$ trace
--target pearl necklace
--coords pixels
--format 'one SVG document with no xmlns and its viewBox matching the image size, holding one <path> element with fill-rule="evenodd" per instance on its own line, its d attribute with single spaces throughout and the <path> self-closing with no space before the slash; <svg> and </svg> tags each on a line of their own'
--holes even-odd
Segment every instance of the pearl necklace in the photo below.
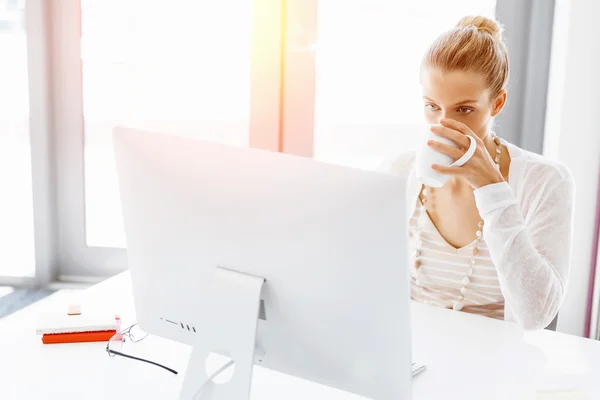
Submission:
<svg viewBox="0 0 600 400">
<path fill-rule="evenodd" d="M 475 258 L 479 253 L 479 245 L 482 240 L 484 221 L 480 220 L 478 224 L 478 228 L 476 232 L 476 238 L 473 243 L 473 250 L 470 259 L 466 276 L 461 280 L 462 286 L 460 290 L 461 294 L 458 300 L 453 303 L 453 310 L 457 311 L 461 311 L 464 305 L 465 295 L 468 291 L 468 287 L 471 282 L 471 277 L 473 272 L 473 268 L 476 263 Z M 431 190 L 429 187 L 424 186 L 421 193 L 423 197 L 421 204 L 421 218 L 419 219 L 418 226 L 416 248 L 414 255 L 415 261 L 412 270 L 412 274 L 415 279 L 415 284 L 423 290 L 420 278 L 420 270 L 421 262 L 420 258 L 422 250 L 422 241 L 423 219 L 427 217 L 427 212 L 426 208 L 427 198 Z M 500 169 L 500 159 L 502 151 L 502 141 L 492 132 L 493 141 L 496 145 L 496 152 L 494 160 L 496 168 Z"/>
</svg>

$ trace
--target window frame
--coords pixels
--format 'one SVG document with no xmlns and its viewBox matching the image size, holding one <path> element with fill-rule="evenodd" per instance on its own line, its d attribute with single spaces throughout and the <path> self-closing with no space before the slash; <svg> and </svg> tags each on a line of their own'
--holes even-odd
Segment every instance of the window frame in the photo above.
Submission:
<svg viewBox="0 0 600 400">
<path fill-rule="evenodd" d="M 553 30 L 554 24 L 555 0 L 497 0 L 496 16 L 506 29 L 503 35 L 508 49 L 510 73 L 507 103 L 503 111 L 496 119 L 498 134 L 508 141 L 526 150 L 541 154 L 544 149 L 544 135 L 545 129 Z"/>
<path fill-rule="evenodd" d="M 58 253 L 59 264 L 56 275 L 57 280 L 69 282 L 96 282 L 127 269 L 127 249 L 88 246 L 86 242 L 85 191 L 85 170 L 84 159 L 85 141 L 83 111 L 83 95 L 80 41 L 81 35 L 81 1 L 76 1 L 51 2 L 52 28 L 51 36 L 53 53 L 52 78 L 56 88 L 53 94 L 54 112 L 54 145 L 56 160 L 56 170 Z M 274 151 L 280 151 L 279 119 L 281 98 L 280 78 L 282 45 L 281 41 L 283 0 L 247 0 L 252 2 L 251 65 L 250 133 L 249 146 Z"/>
<path fill-rule="evenodd" d="M 29 140 L 31 156 L 31 177 L 33 208 L 33 219 L 35 263 L 34 276 L 26 277 L 0 276 L 0 286 L 29 287 L 46 285 L 55 279 L 57 262 L 57 250 L 55 215 L 54 166 L 54 154 L 52 144 L 52 112 L 50 98 L 51 81 L 48 73 L 49 59 L 49 18 L 47 2 L 32 0 L 25 2 L 25 17 L 28 77 L 29 117 Z"/>
</svg>

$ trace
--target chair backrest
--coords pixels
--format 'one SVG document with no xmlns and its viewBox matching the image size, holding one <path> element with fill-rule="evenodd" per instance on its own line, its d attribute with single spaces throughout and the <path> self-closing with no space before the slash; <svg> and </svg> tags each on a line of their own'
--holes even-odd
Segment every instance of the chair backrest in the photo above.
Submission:
<svg viewBox="0 0 600 400">
<path fill-rule="evenodd" d="M 553 331 L 556 331 L 558 319 L 558 313 L 553 320 L 551 322 L 545 329 Z"/>
</svg>

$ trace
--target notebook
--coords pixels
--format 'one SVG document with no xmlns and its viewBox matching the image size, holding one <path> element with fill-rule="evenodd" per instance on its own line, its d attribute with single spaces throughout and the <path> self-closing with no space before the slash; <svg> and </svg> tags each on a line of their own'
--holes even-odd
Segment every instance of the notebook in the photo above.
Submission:
<svg viewBox="0 0 600 400">
<path fill-rule="evenodd" d="M 36 328 L 36 334 L 41 335 L 50 334 L 78 333 L 85 332 L 116 331 L 116 323 L 114 314 L 108 313 L 103 314 L 91 313 L 87 313 L 79 315 L 69 315 L 65 314 L 56 315 L 48 314 L 38 316 Z"/>
<path fill-rule="evenodd" d="M 116 334 L 116 330 L 110 331 L 85 332 L 73 333 L 51 334 L 46 334 L 42 335 L 42 342 L 45 344 L 74 343 L 83 342 L 105 342 L 109 340 Z"/>
</svg>

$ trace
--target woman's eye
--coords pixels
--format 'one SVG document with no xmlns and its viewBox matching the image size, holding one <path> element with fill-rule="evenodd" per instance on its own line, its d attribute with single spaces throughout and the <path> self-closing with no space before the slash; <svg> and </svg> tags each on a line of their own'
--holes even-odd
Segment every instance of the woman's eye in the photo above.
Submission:
<svg viewBox="0 0 600 400">
<path fill-rule="evenodd" d="M 433 111 L 439 110 L 438 109 L 438 107 L 434 104 L 426 104 L 425 107 L 430 110 Z"/>
<path fill-rule="evenodd" d="M 458 109 L 459 113 L 464 114 L 468 114 L 472 112 L 473 110 L 469 108 L 463 107 L 461 107 Z"/>
</svg>

